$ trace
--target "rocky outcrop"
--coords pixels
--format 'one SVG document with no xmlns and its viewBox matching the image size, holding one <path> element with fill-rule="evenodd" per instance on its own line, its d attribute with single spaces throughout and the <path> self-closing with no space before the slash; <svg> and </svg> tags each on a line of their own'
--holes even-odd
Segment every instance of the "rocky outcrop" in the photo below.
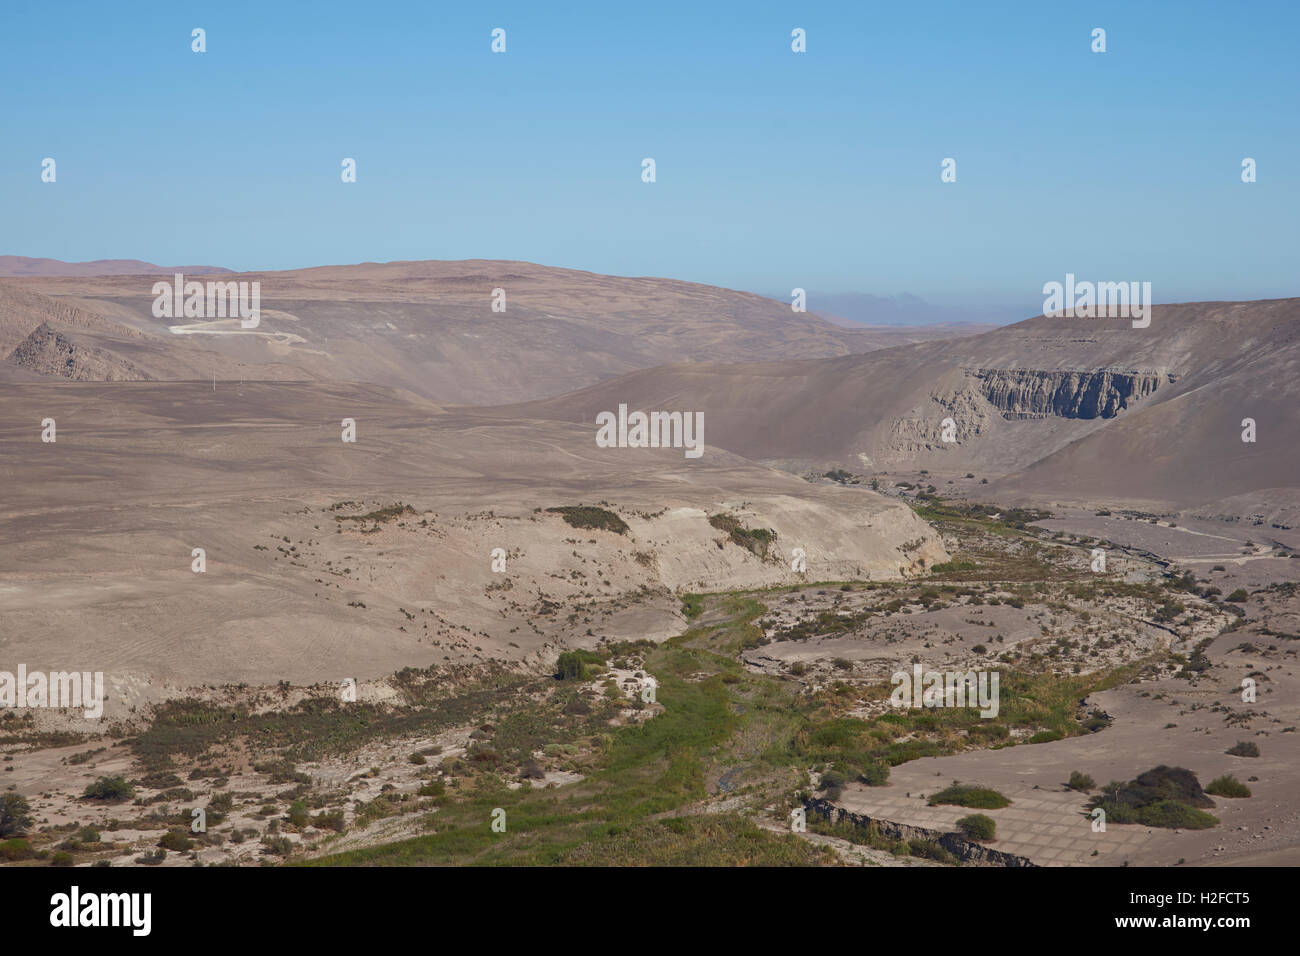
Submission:
<svg viewBox="0 0 1300 956">
<path fill-rule="evenodd" d="M 8 355 L 7 362 L 37 374 L 61 377 L 77 381 L 132 381 L 149 380 L 149 376 L 131 363 L 104 350 L 77 344 L 47 323 L 43 322 Z"/>
<path fill-rule="evenodd" d="M 1107 368 L 1085 371 L 977 368 L 965 370 L 978 380 L 984 397 L 1007 419 L 1059 417 L 1077 419 L 1113 418 L 1121 411 L 1152 394 L 1167 376 L 1157 371 L 1121 371 Z"/>
<path fill-rule="evenodd" d="M 833 825 L 842 821 L 864 830 L 874 827 L 881 836 L 893 840 L 926 840 L 938 844 L 962 862 L 969 865 L 1017 868 L 1038 866 L 1027 858 L 999 851 L 965 839 L 957 833 L 934 830 L 871 817 L 846 810 L 824 799 L 813 798 L 804 800 L 805 810 L 821 817 Z"/>
</svg>

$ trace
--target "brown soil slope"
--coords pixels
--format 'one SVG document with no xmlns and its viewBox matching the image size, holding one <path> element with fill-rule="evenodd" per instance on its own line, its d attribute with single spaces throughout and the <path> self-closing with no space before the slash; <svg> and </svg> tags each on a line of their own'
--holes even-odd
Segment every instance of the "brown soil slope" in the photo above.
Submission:
<svg viewBox="0 0 1300 956">
<path fill-rule="evenodd" d="M 561 394 L 632 370 L 678 362 L 839 356 L 956 333 L 951 329 L 842 329 L 807 313 L 792 313 L 789 304 L 742 292 L 668 279 L 617 277 L 508 261 L 374 263 L 222 276 L 222 281 L 259 281 L 263 314 L 258 330 L 243 332 L 235 322 L 156 318 L 152 314 L 154 276 L 22 279 L 23 287 L 75 305 L 162 341 L 185 339 L 250 367 L 276 362 L 296 367 L 300 379 L 360 381 L 398 386 L 435 400 L 471 404 L 514 402 Z M 494 289 L 504 289 L 505 312 L 493 312 Z M 278 378 L 282 375 L 250 372 L 248 377 Z M 157 374 L 157 378 L 180 379 L 186 374 Z"/>
<path fill-rule="evenodd" d="M 1149 329 L 1133 329 L 1128 319 L 1036 318 L 975 337 L 920 344 L 840 358 L 743 364 L 680 365 L 638 372 L 568 395 L 499 412 L 590 423 L 598 412 L 619 407 L 702 411 L 710 443 L 756 460 L 798 468 L 843 467 L 858 471 L 925 468 L 938 472 L 1016 473 L 1004 486 L 1027 493 L 1196 502 L 1297 484 L 1300 382 L 1293 369 L 1300 358 L 1300 299 L 1237 303 L 1197 303 L 1156 307 Z M 1241 441 L 1243 418 L 1255 419 L 1259 439 L 1252 445 Z M 953 442 L 944 442 L 944 420 L 951 418 Z"/>
</svg>

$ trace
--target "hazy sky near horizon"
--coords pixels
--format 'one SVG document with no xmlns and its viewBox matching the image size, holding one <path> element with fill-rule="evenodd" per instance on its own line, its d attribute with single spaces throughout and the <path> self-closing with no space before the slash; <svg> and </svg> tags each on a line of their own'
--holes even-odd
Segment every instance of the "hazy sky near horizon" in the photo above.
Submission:
<svg viewBox="0 0 1300 956">
<path fill-rule="evenodd" d="M 131 258 L 249 270 L 402 259 L 514 258 L 605 273 L 666 276 L 764 292 L 803 286 L 815 310 L 817 292 L 912 293 L 934 301 L 1037 302 L 1042 285 L 1072 272 L 1082 279 L 1151 282 L 1155 301 L 1300 295 L 1300 56 L 1300 3 L 781 3 L 517 4 L 164 2 L 6 4 L 0 27 L 0 253 L 66 259 Z M 343 158 L 356 158 L 357 183 L 339 181 Z M 507 53 L 490 52 L 492 28 L 506 29 Z M 806 29 L 807 53 L 791 52 L 791 29 Z M 207 53 L 191 52 L 192 28 L 206 29 Z M 1242 183 L 1242 158 L 1256 160 L 1258 182 Z M 1091 52 L 1093 28 L 1106 29 L 1107 53 Z M 939 181 L 944 158 L 956 159 L 957 182 Z M 57 160 L 57 182 L 41 182 L 43 158 Z M 641 182 L 642 158 L 656 160 L 657 182 Z"/>
</svg>

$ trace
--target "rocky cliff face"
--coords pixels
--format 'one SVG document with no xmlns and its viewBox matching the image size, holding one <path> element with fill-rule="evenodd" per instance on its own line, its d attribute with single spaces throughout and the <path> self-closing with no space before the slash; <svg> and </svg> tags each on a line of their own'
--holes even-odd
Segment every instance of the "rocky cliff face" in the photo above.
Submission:
<svg viewBox="0 0 1300 956">
<path fill-rule="evenodd" d="M 1085 371 L 1059 371 L 1020 369 L 969 369 L 966 373 L 978 379 L 983 396 L 1007 419 L 1058 417 L 1080 419 L 1113 418 L 1121 411 L 1153 393 L 1168 376 L 1156 371 L 1119 371 L 1112 369 Z"/>
</svg>

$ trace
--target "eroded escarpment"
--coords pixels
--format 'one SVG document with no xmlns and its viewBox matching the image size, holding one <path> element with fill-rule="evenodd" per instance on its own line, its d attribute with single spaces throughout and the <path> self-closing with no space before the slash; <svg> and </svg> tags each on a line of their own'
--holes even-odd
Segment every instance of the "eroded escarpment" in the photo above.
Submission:
<svg viewBox="0 0 1300 956">
<path fill-rule="evenodd" d="M 964 370 L 977 380 L 984 398 L 1007 419 L 1058 417 L 1076 419 L 1113 418 L 1121 411 L 1154 393 L 1163 382 L 1172 380 L 1172 375 L 1159 371 L 1125 371 L 1107 368 L 1078 371 L 1019 369 L 993 369 L 977 368 Z"/>
<path fill-rule="evenodd" d="M 1008 447 L 1002 422 L 1103 423 L 1140 404 L 1163 386 L 1176 380 L 1174 375 L 1162 369 L 1128 370 L 1113 368 L 1078 370 L 966 367 L 937 382 L 925 400 L 890 422 L 883 442 L 859 457 L 871 467 L 891 466 L 931 452 L 948 451 L 970 444 L 970 451 L 986 456 L 983 463 L 1004 466 L 1027 464 L 1039 455 L 1024 459 L 1018 456 L 1026 449 L 1034 449 L 1035 443 L 1017 439 Z"/>
</svg>

